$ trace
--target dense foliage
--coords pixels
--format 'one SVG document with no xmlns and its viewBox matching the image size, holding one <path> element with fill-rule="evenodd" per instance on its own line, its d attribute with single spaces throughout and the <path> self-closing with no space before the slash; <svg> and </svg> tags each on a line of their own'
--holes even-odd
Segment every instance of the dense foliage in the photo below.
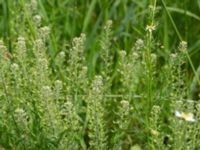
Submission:
<svg viewBox="0 0 200 150">
<path fill-rule="evenodd" d="M 196 71 L 199 64 L 200 44 L 200 0 L 191 1 L 187 0 L 180 1 L 164 0 L 42 0 L 0 0 L 0 137 L 0 149 L 26 150 L 47 150 L 51 149 L 62 150 L 93 149 L 103 150 L 112 149 L 116 150 L 125 149 L 138 150 L 143 149 L 168 150 L 185 149 L 193 150 L 200 149 L 200 133 L 200 105 L 199 101 L 200 83 L 200 69 Z"/>
</svg>

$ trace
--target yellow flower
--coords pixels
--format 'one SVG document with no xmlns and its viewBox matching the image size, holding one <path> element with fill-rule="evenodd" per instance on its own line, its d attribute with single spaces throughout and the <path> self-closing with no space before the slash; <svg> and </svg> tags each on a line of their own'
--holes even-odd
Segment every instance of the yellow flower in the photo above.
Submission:
<svg viewBox="0 0 200 150">
<path fill-rule="evenodd" d="M 151 32 L 156 29 L 156 26 L 152 24 L 151 25 L 147 25 L 145 30 Z"/>
<path fill-rule="evenodd" d="M 190 122 L 195 122 L 195 121 L 194 117 L 192 113 L 188 113 L 176 111 L 175 113 L 175 117 L 176 116 Z"/>
</svg>

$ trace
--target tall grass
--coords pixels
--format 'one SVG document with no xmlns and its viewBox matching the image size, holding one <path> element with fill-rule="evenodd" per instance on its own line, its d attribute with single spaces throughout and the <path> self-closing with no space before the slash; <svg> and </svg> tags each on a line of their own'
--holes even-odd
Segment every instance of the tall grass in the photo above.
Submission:
<svg viewBox="0 0 200 150">
<path fill-rule="evenodd" d="M 181 3 L 177 1 L 153 0 L 149 1 L 143 0 L 105 1 L 90 0 L 78 1 L 74 0 L 52 1 L 41 0 L 13 1 L 0 1 L 0 51 L 0 149 L 70 149 L 96 149 L 100 150 L 113 149 L 129 149 L 133 150 L 140 149 L 200 149 L 200 144 L 198 139 L 200 127 L 199 120 L 200 116 L 199 105 L 199 71 L 195 71 L 198 65 L 199 44 L 200 45 L 198 33 L 200 29 L 197 25 L 200 20 L 198 2 L 185 0 Z"/>
</svg>

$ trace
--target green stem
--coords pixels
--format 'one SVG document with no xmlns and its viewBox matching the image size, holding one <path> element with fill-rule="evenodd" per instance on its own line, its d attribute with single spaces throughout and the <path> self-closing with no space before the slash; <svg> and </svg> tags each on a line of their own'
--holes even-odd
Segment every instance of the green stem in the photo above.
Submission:
<svg viewBox="0 0 200 150">
<path fill-rule="evenodd" d="M 146 112 L 146 123 L 148 135 L 149 133 L 148 130 L 150 123 L 149 116 L 152 104 L 152 72 L 151 57 L 151 40 L 152 36 L 151 34 L 153 33 L 150 33 L 147 40 L 147 55 L 146 59 L 147 71 L 147 97 L 148 95 L 147 100 L 148 106 Z M 151 135 L 149 135 L 148 136 L 148 150 L 151 147 L 150 138 L 149 136 Z"/>
<path fill-rule="evenodd" d="M 146 124 L 148 136 L 147 137 L 148 149 L 151 149 L 151 144 L 152 146 L 151 139 L 149 132 L 149 128 L 150 122 L 149 117 L 152 105 L 152 76 L 153 78 L 152 71 L 153 71 L 152 68 L 151 51 L 152 32 L 149 32 L 147 35 L 147 44 L 146 42 L 147 49 L 146 54 L 146 58 L 145 62 L 146 60 L 147 72 L 147 97 L 148 95 L 147 100 L 148 106 L 146 112 Z M 151 25 L 154 25 L 154 21 L 156 6 L 157 0 L 154 0 L 154 3 L 151 16 Z"/>
<path fill-rule="evenodd" d="M 5 35 L 4 35 L 6 39 L 6 43 L 7 41 L 9 51 L 12 51 L 12 44 L 10 38 L 11 40 L 10 29 L 10 17 L 9 6 L 9 2 L 10 1 L 6 0 L 3 6 L 3 10 L 4 22 Z"/>
<path fill-rule="evenodd" d="M 166 3 L 165 4 L 164 0 L 161 0 L 161 1 L 166 12 L 170 20 L 177 35 L 180 41 L 182 41 L 182 36 L 180 34 L 180 32 L 179 32 L 173 19 L 167 8 Z"/>
</svg>

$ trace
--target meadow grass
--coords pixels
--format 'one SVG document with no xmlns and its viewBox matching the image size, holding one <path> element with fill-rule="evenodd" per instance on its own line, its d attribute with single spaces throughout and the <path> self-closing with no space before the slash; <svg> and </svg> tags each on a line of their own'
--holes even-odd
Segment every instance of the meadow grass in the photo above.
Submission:
<svg viewBox="0 0 200 150">
<path fill-rule="evenodd" d="M 199 63 L 200 43 L 199 28 L 200 18 L 199 14 L 200 8 L 200 2 L 186 0 L 182 2 L 169 0 L 122 0 L 100 0 L 64 0 L 60 1 L 56 0 L 0 0 L 0 113 L 0 149 L 17 150 L 25 149 L 38 150 L 67 150 L 87 149 L 92 150 L 105 150 L 110 149 L 119 150 L 123 149 L 138 150 L 146 149 L 161 150 L 165 149 L 174 150 L 184 149 L 193 150 L 200 149 L 199 137 L 200 133 L 200 105 L 199 101 L 200 83 L 200 75 L 198 67 Z"/>
</svg>

